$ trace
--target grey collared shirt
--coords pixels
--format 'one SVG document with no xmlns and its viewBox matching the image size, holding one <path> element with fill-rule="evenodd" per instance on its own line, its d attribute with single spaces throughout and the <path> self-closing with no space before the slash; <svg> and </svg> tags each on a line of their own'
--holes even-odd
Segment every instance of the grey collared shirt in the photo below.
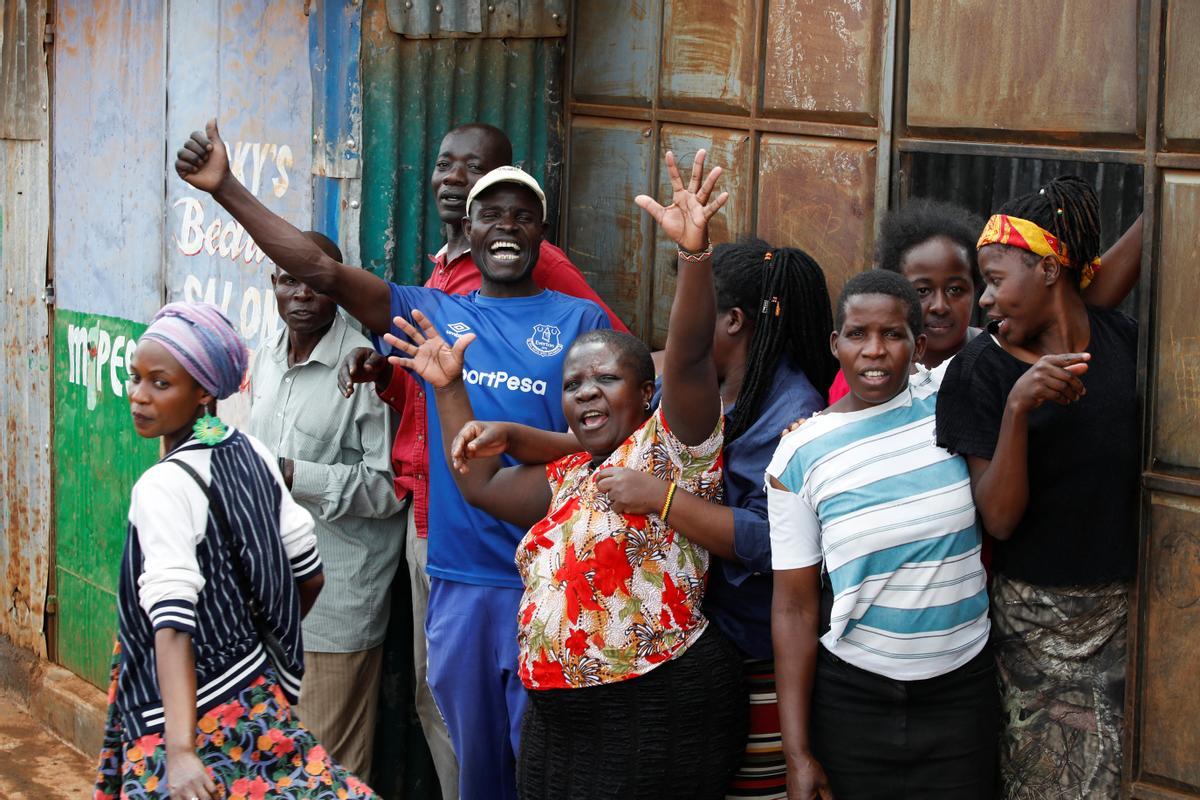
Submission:
<svg viewBox="0 0 1200 800">
<path fill-rule="evenodd" d="M 287 361 L 288 341 L 286 327 L 259 345 L 249 371 L 252 403 L 248 429 L 277 455 L 294 460 L 292 496 L 315 517 L 319 553 L 324 563 L 325 587 L 303 623 L 304 648 L 318 652 L 352 652 L 374 647 L 384 640 L 390 605 L 389 589 L 403 551 L 404 531 L 403 503 L 396 499 L 390 465 L 390 411 L 372 392 L 360 389 L 348 400 L 339 393 L 335 379 L 339 363 L 350 350 L 371 345 L 339 315 L 306 361 L 289 368 Z"/>
</svg>

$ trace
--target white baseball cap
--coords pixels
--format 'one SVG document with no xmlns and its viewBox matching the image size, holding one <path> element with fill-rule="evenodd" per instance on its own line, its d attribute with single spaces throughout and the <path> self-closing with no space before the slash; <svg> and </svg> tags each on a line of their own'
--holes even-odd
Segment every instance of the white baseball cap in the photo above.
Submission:
<svg viewBox="0 0 1200 800">
<path fill-rule="evenodd" d="M 541 221 L 545 222 L 547 217 L 547 207 L 545 194 L 535 178 L 516 166 L 501 166 L 492 170 L 479 179 L 471 189 L 467 198 L 465 212 L 469 217 L 472 203 L 479 194 L 500 183 L 514 183 L 527 187 L 538 197 L 543 213 Z"/>
</svg>

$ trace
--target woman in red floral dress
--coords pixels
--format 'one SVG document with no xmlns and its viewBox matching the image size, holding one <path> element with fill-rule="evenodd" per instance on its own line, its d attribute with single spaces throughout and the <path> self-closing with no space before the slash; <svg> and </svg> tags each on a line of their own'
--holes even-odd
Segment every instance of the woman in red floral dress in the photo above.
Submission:
<svg viewBox="0 0 1200 800">
<path fill-rule="evenodd" d="M 727 193 L 713 194 L 721 169 L 715 167 L 701 184 L 704 150 L 700 150 L 686 188 L 670 152 L 665 158 L 675 196 L 666 208 L 644 195 L 635 199 L 679 246 L 679 271 L 666 348 L 660 409 L 650 412 L 655 373 L 648 348 L 631 335 L 605 330 L 587 332 L 573 343 L 564 362 L 562 401 L 571 434 L 548 434 L 509 424 L 473 422 L 462 378 L 463 353 L 475 335 L 467 333 L 449 348 L 428 321 L 414 313 L 423 331 L 395 319 L 412 341 L 388 340 L 409 358 L 392 358 L 396 364 L 414 369 L 436 388 L 444 443 L 466 500 L 500 518 L 530 528 L 515 556 L 525 588 L 519 621 L 520 675 L 531 696 L 523 723 L 517 784 L 522 798 L 621 798 L 721 798 L 743 747 L 747 706 L 738 651 L 700 612 L 710 557 L 668 525 L 675 490 L 716 500 L 721 492 L 722 416 L 716 369 L 710 352 L 716 313 L 707 222 L 727 201 Z M 658 514 L 628 514 L 603 491 L 611 466 L 651 472 L 669 482 Z M 537 466 L 502 467 L 501 452 L 530 465 L 563 452 L 564 439 L 583 451 Z"/>
</svg>

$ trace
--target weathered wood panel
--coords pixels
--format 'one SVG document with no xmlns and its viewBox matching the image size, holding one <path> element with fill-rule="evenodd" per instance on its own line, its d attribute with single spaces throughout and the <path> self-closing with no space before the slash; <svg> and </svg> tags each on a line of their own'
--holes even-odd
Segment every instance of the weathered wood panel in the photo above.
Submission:
<svg viewBox="0 0 1200 800">
<path fill-rule="evenodd" d="M 6 0 L 0 10 L 0 88 L 0 139 L 44 140 L 47 136 L 49 124 L 48 105 L 48 78 L 43 40 L 47 16 L 47 0 Z"/>
<path fill-rule="evenodd" d="M 759 170 L 760 175 L 757 234 L 775 246 L 801 247 L 815 258 L 825 272 L 831 298 L 835 300 L 847 277 L 870 266 L 873 242 L 874 192 L 876 149 L 875 144 L 822 138 L 764 135 L 761 142 Z"/>
<path fill-rule="evenodd" d="M 1018 4 L 979 0 L 912 0 L 908 34 L 907 125 L 917 127 L 987 129 L 1005 137 L 1011 132 L 1138 133 L 1138 3 L 1133 0 L 1023 0 Z"/>
<path fill-rule="evenodd" d="M 1142 589 L 1145 610 L 1144 647 L 1140 685 L 1140 718 L 1141 781 L 1156 783 L 1159 777 L 1164 785 L 1178 791 L 1185 785 L 1189 795 L 1200 791 L 1200 724 L 1200 695 L 1197 691 L 1197 667 L 1194 655 L 1200 651 L 1200 499 L 1155 493 L 1151 498 L 1147 579 Z"/>
<path fill-rule="evenodd" d="M 1200 260 L 1200 173 L 1168 172 L 1163 177 L 1160 235 L 1160 253 L 1155 266 L 1159 283 L 1156 325 L 1153 455 L 1155 463 L 1163 466 L 1200 468 L 1200 320 L 1196 313 L 1197 300 L 1200 296 L 1200 273 L 1195 269 Z"/>
<path fill-rule="evenodd" d="M 1200 99 L 1200 3 L 1190 0 L 1174 0 L 1168 6 L 1165 41 L 1166 49 L 1162 127 L 1169 147 L 1173 147 L 1177 140 L 1192 140 L 1193 146 L 1200 141 Z"/>
<path fill-rule="evenodd" d="M 879 116 L 879 76 L 885 47 L 884 38 L 888 7 L 887 0 L 772 0 L 769 4 L 763 68 L 764 72 L 763 115 L 786 117 L 805 117 L 873 124 Z"/>
</svg>

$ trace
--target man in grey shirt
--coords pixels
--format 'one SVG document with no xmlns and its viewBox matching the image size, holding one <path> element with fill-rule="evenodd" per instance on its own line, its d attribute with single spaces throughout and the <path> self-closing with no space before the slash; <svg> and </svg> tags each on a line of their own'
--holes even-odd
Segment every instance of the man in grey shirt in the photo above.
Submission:
<svg viewBox="0 0 1200 800">
<path fill-rule="evenodd" d="M 384 639 L 390 605 L 389 590 L 404 544 L 403 517 L 394 518 L 406 505 L 395 496 L 390 464 L 389 409 L 371 393 L 356 393 L 349 401 L 341 396 L 335 379 L 338 367 L 347 352 L 370 344 L 338 314 L 336 305 L 277 267 L 271 278 L 279 313 L 286 327 L 259 345 L 249 370 L 252 399 L 249 431 L 279 456 L 281 472 L 295 499 L 313 515 L 325 574 L 325 590 L 303 623 L 306 668 L 297 713 L 335 759 L 348 769 L 369 782 Z M 306 235 L 336 261 L 343 260 L 336 244 L 320 234 L 310 231 Z"/>
</svg>

